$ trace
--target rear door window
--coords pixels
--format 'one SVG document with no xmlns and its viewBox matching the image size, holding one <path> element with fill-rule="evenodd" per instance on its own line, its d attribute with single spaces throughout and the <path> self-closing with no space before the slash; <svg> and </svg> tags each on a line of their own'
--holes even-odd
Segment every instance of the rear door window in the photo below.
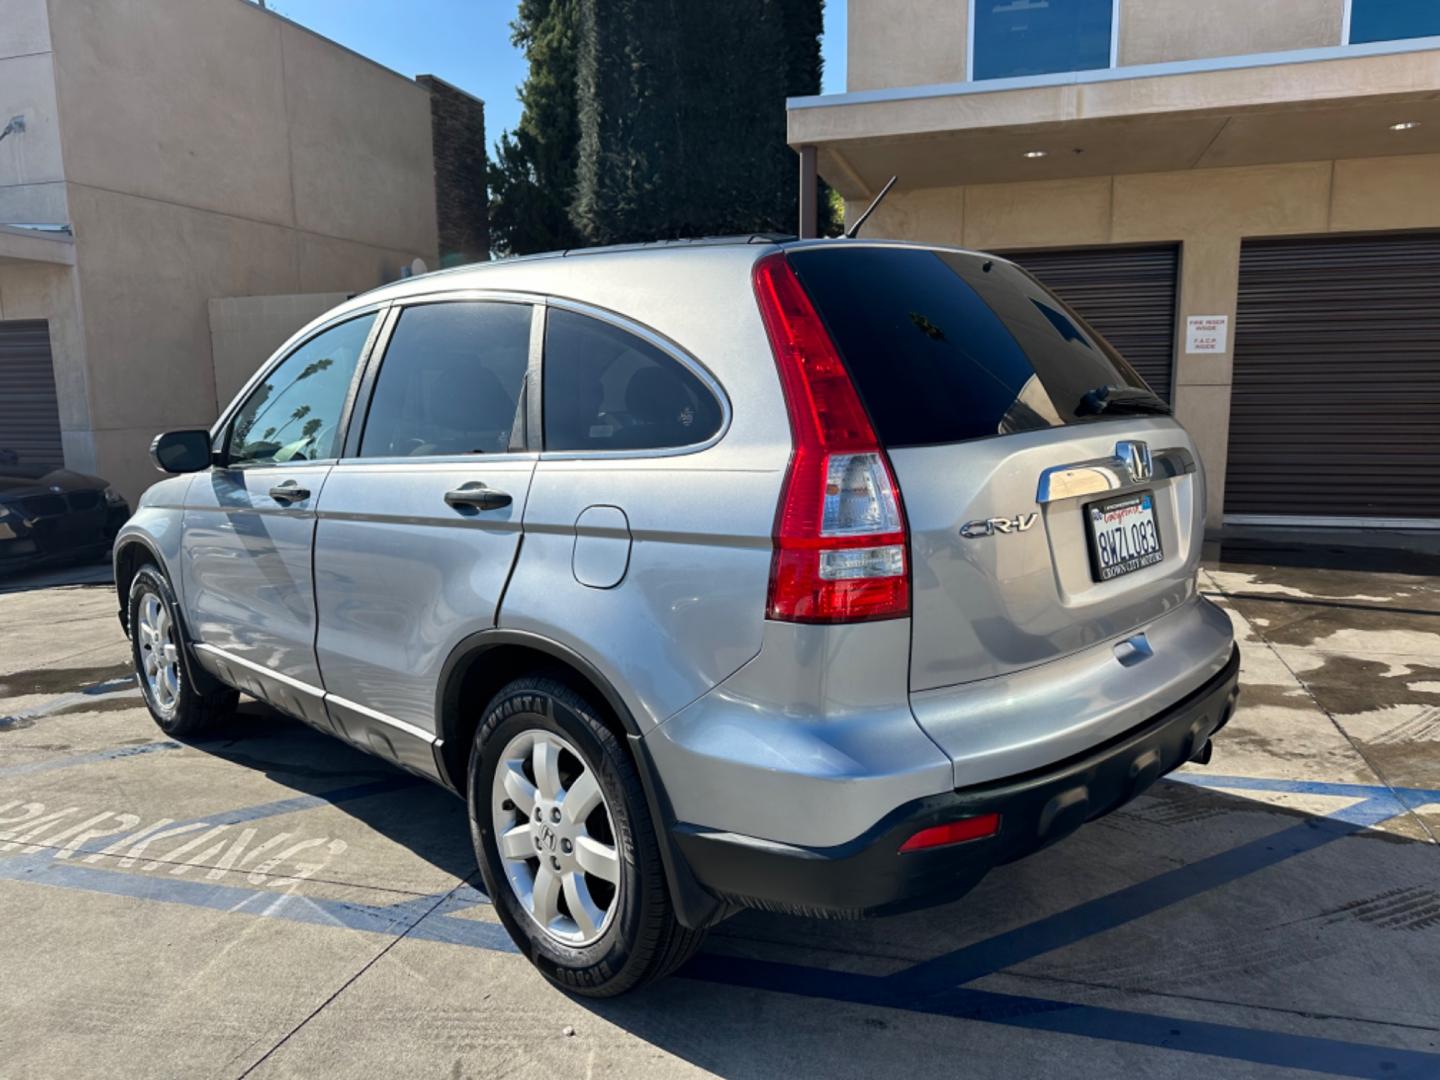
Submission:
<svg viewBox="0 0 1440 1080">
<path fill-rule="evenodd" d="M 378 376 L 360 446 L 360 457 L 418 457 L 503 453 L 512 448 L 512 438 L 523 438 L 522 389 L 528 363 L 532 308 L 526 304 L 491 302 L 447 302 L 415 305 L 403 311 L 390 338 Z"/>
<path fill-rule="evenodd" d="M 1018 267 L 1001 259 L 971 253 L 855 246 L 790 251 L 788 258 L 828 327 L 884 444 L 892 446 L 933 445 L 1138 413 L 1167 414 L 1169 410 L 1125 360 L 1061 301 Z"/>
<path fill-rule="evenodd" d="M 705 442 L 719 430 L 723 417 L 720 404 L 698 376 L 673 357 L 630 332 L 602 320 L 553 307 L 547 314 L 544 357 L 544 417 L 545 449 L 553 451 L 607 451 L 681 448 Z"/>
</svg>

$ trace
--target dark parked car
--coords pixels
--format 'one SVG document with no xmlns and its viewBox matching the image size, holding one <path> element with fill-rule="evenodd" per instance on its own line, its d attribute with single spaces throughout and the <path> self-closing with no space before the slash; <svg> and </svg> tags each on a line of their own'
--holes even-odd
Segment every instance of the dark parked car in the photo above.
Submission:
<svg viewBox="0 0 1440 1080">
<path fill-rule="evenodd" d="M 0 575 L 50 562 L 101 559 L 108 554 L 118 531 L 131 514 L 126 499 L 103 479 L 45 465 L 27 465 L 13 452 L 0 447 Z"/>
</svg>

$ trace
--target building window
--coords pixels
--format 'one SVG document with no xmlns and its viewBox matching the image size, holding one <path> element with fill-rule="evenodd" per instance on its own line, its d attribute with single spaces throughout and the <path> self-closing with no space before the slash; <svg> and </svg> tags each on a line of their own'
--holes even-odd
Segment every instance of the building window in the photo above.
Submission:
<svg viewBox="0 0 1440 1080">
<path fill-rule="evenodd" d="M 971 4 L 970 79 L 979 80 L 1109 68 L 1114 65 L 1114 35 L 1118 0 L 978 0 Z"/>
<path fill-rule="evenodd" d="M 1440 4 L 1433 0 L 1349 0 L 1349 43 L 1354 44 L 1440 35 Z"/>
</svg>

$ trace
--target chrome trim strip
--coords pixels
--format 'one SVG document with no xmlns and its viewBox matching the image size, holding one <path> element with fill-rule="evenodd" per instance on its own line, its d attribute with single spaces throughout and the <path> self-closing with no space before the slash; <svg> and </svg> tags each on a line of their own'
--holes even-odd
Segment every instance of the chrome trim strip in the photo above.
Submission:
<svg viewBox="0 0 1440 1080">
<path fill-rule="evenodd" d="M 1035 501 L 1042 505 L 1074 498 L 1111 492 L 1196 472 L 1194 456 L 1185 448 L 1172 448 L 1152 454 L 1153 476 L 1143 479 L 1133 478 L 1125 461 L 1117 456 L 1048 468 L 1040 473 Z"/>
<path fill-rule="evenodd" d="M 300 692 L 322 701 L 326 693 L 319 688 L 209 644 L 197 643 L 194 647 L 196 652 L 212 655 L 219 660 L 239 666 Z"/>
<path fill-rule="evenodd" d="M 417 726 L 368 708 L 261 665 L 209 644 L 199 643 L 194 646 L 196 652 L 208 654 L 221 661 L 232 663 L 328 704 L 333 704 L 352 711 L 362 717 L 394 728 L 429 745 L 434 745 L 438 741 L 435 735 Z"/>
<path fill-rule="evenodd" d="M 366 719 L 392 727 L 411 737 L 424 742 L 428 745 L 433 745 L 438 741 L 435 735 L 417 726 L 371 709 L 334 694 L 326 694 L 326 705 L 332 704 L 353 712 Z"/>
</svg>

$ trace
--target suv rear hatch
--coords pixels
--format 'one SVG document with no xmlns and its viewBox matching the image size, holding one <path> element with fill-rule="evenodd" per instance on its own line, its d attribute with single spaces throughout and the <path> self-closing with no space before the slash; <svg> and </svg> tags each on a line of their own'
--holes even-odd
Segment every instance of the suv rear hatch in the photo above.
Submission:
<svg viewBox="0 0 1440 1080">
<path fill-rule="evenodd" d="M 944 249 L 853 243 L 790 247 L 787 257 L 830 332 L 893 466 L 909 530 L 912 583 L 911 691 L 923 691 L 1008 674 L 1120 637 L 1182 604 L 1192 591 L 1204 497 L 1189 438 L 1132 368 L 1075 313 L 1017 266 L 1001 258 Z"/>
</svg>

